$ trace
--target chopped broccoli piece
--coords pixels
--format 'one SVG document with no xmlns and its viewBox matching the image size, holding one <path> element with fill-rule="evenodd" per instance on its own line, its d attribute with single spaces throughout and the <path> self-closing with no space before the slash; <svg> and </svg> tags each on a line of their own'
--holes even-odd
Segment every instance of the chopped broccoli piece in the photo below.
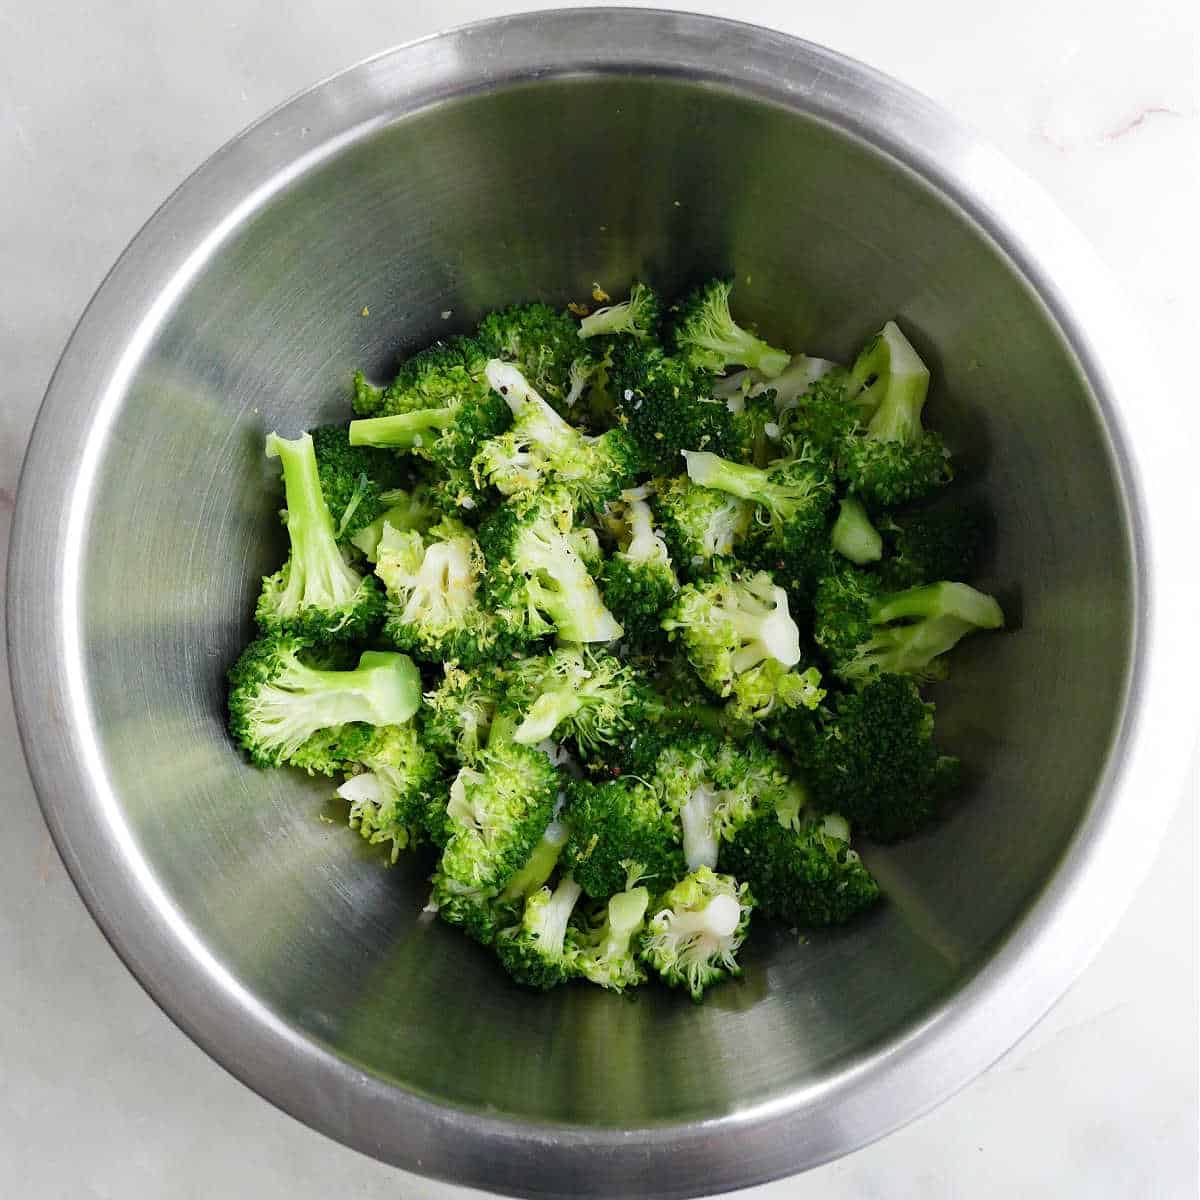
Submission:
<svg viewBox="0 0 1200 1200">
<path fill-rule="evenodd" d="M 733 282 L 712 280 L 693 291 L 676 309 L 672 337 L 676 352 L 697 367 L 720 373 L 730 366 L 739 365 L 753 368 L 769 379 L 781 374 L 791 361 L 789 353 L 774 348 L 737 325 L 731 314 L 729 302 Z"/>
<path fill-rule="evenodd" d="M 660 801 L 655 789 L 637 778 L 624 778 L 601 783 L 574 780 L 568 787 L 563 817 L 571 831 L 564 852 L 564 862 L 589 896 L 601 900 L 624 888 L 631 872 L 660 886 L 673 881 L 684 873 L 684 862 L 679 843 L 681 833 L 673 816 Z"/>
<path fill-rule="evenodd" d="M 364 578 L 347 563 L 337 543 L 336 529 L 322 493 L 313 440 L 308 433 L 292 441 L 271 433 L 266 440 L 266 453 L 282 460 L 287 509 L 286 520 L 291 554 L 281 570 L 264 578 L 255 616 L 264 633 L 290 634 L 319 640 L 360 638 L 379 620 L 384 600 L 371 577 Z"/>
<path fill-rule="evenodd" d="M 577 335 L 584 339 L 608 335 L 625 335 L 638 339 L 652 338 L 656 332 L 661 315 L 661 302 L 653 289 L 637 281 L 631 288 L 629 299 L 617 304 L 601 308 L 582 319 Z"/>
<path fill-rule="evenodd" d="M 979 507 L 970 503 L 958 503 L 934 509 L 887 517 L 880 525 L 888 552 L 877 570 L 886 588 L 899 590 L 941 580 L 965 581 L 971 578 L 977 568 L 987 530 L 986 515 Z"/>
<path fill-rule="evenodd" d="M 831 542 L 834 550 L 856 565 L 864 565 L 878 561 L 882 556 L 882 538 L 878 530 L 872 525 L 869 515 L 860 501 L 853 497 L 848 497 L 839 501 L 839 514 L 831 530 Z"/>
<path fill-rule="evenodd" d="M 463 669 L 455 662 L 449 661 L 443 665 L 443 678 L 433 690 L 425 694 L 421 717 L 424 736 L 428 745 L 446 761 L 468 764 L 474 761 L 486 744 L 494 714 L 504 695 L 505 674 L 495 667 L 469 672 Z"/>
<path fill-rule="evenodd" d="M 305 659 L 311 643 L 288 635 L 273 635 L 253 641 L 230 670 L 229 712 L 231 733 L 258 766 L 275 767 L 302 759 L 305 768 L 330 774 L 361 750 L 361 731 L 349 727 L 359 723 L 370 726 L 402 725 L 414 715 L 420 703 L 420 677 L 413 662 L 403 654 L 369 651 L 362 654 L 353 670 L 323 670 Z M 332 739 L 323 737 L 319 756 L 305 755 L 306 742 L 321 732 L 337 730 Z M 350 743 L 339 753 L 337 741 Z"/>
<path fill-rule="evenodd" d="M 424 410 L 436 410 L 456 407 L 467 397 L 484 398 L 488 391 L 482 371 L 489 355 L 475 338 L 454 337 L 434 344 L 405 360 L 392 383 L 383 389 L 369 385 L 360 371 L 355 377 L 354 412 L 360 418 L 391 416 Z"/>
<path fill-rule="evenodd" d="M 403 466 L 394 455 L 369 448 L 350 445 L 345 425 L 328 425 L 311 430 L 321 492 L 334 523 L 337 539 L 353 542 L 355 535 L 381 515 L 394 491 L 408 480 Z"/>
<path fill-rule="evenodd" d="M 654 527 L 654 513 L 641 492 L 626 492 L 615 513 L 619 524 L 618 548 L 604 564 L 601 572 L 604 600 L 622 625 L 626 638 L 639 642 L 660 634 L 662 615 L 677 593 L 679 586 L 666 544 Z"/>
<path fill-rule="evenodd" d="M 933 742 L 933 705 L 923 701 L 913 679 L 885 673 L 874 678 L 858 691 L 837 696 L 830 711 L 818 715 L 791 716 L 781 724 L 781 734 L 822 804 L 844 815 L 865 835 L 877 841 L 891 842 L 918 832 L 934 820 L 958 784 L 959 761 L 939 753 Z"/>
<path fill-rule="evenodd" d="M 423 833 L 423 815 L 430 796 L 441 792 L 441 771 L 436 756 L 423 746 L 412 724 L 387 726 L 375 731 L 355 759 L 363 769 L 360 773 L 349 775 L 336 793 L 350 803 L 349 824 L 372 844 L 391 842 L 391 862 L 396 860 L 400 850 L 420 840 Z"/>
<path fill-rule="evenodd" d="M 725 978 L 742 973 L 735 956 L 744 939 L 755 902 L 746 884 L 702 866 L 670 889 L 655 904 L 643 942 L 642 957 L 669 985 L 685 987 L 694 1001 L 700 1001 L 706 989 Z"/>
<path fill-rule="evenodd" d="M 624 630 L 605 606 L 598 588 L 579 555 L 571 538 L 575 510 L 569 496 L 559 488 L 545 488 L 526 498 L 514 499 L 501 506 L 482 526 L 478 537 L 488 565 L 483 587 L 486 606 L 499 615 L 507 627 L 522 630 L 528 637 L 539 637 L 556 631 L 563 640 L 582 643 L 614 641 Z"/>
<path fill-rule="evenodd" d="M 515 981 L 525 986 L 546 990 L 578 975 L 578 955 L 574 947 L 567 944 L 568 923 L 581 893 L 580 885 L 568 875 L 563 877 L 554 890 L 544 887 L 533 893 L 526 902 L 519 925 L 503 931 L 495 941 L 496 951 L 503 965 Z"/>
<path fill-rule="evenodd" d="M 476 338 L 489 358 L 498 358 L 515 365 L 536 391 L 561 410 L 570 387 L 569 368 L 581 349 L 575 319 L 568 313 L 539 303 L 512 306 L 491 314 L 481 323 Z"/>
<path fill-rule="evenodd" d="M 349 537 L 349 541 L 371 565 L 377 561 L 377 552 L 384 526 L 388 525 L 397 530 L 415 530 L 421 533 L 437 522 L 440 514 L 430 501 L 428 490 L 422 487 L 417 487 L 409 491 L 394 489 L 381 493 L 380 499 L 385 508 L 369 523 L 365 524 Z"/>
<path fill-rule="evenodd" d="M 744 463 L 761 468 L 781 457 L 781 430 L 777 417 L 774 393 L 769 391 L 753 396 L 745 397 L 738 395 L 726 401 L 732 418 L 735 457 Z"/>
<path fill-rule="evenodd" d="M 645 925 L 645 915 L 650 903 L 650 893 L 645 886 L 631 886 L 613 895 L 602 908 L 597 903 L 597 909 L 582 926 L 577 925 L 568 931 L 568 941 L 574 953 L 576 971 L 592 983 L 619 992 L 644 982 L 646 975 L 637 955 L 640 935 Z"/>
<path fill-rule="evenodd" d="M 750 530 L 754 506 L 748 501 L 692 482 L 687 475 L 655 482 L 652 503 L 674 562 L 679 571 L 695 577 L 711 570 L 717 560 L 731 556 Z"/>
</svg>

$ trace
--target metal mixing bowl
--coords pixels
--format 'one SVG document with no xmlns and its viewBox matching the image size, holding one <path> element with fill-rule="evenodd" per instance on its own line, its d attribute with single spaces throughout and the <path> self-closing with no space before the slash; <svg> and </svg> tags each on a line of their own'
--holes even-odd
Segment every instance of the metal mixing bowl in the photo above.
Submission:
<svg viewBox="0 0 1200 1200">
<path fill-rule="evenodd" d="M 1156 837 L 1185 744 L 1164 628 L 1174 588 L 1154 550 L 1176 516 L 1154 497 L 1158 472 L 1125 321 L 1080 239 L 1026 181 L 924 98 L 815 46 L 742 25 L 661 12 L 582 10 L 503 19 L 386 53 L 289 102 L 218 153 L 169 200 L 128 249 L 83 318 L 48 389 L 20 489 L 11 567 L 10 656 L 24 743 L 50 828 L 81 893 L 118 952 L 177 1023 L 251 1088 L 328 1135 L 413 1170 L 527 1196 L 685 1196 L 763 1181 L 844 1152 L 931 1107 L 1005 1051 L 1065 989 L 1124 906 Z M 966 489 L 987 493 L 999 531 L 984 587 L 1000 590 L 1021 631 L 965 643 L 938 697 L 943 740 L 969 763 L 973 780 L 959 812 L 929 836 L 867 854 L 888 901 L 854 927 L 800 940 L 785 928 L 759 930 L 745 953 L 746 980 L 715 990 L 702 1008 L 653 987 L 631 1002 L 580 986 L 537 997 L 510 987 L 488 954 L 421 913 L 427 885 L 409 860 L 390 870 L 344 826 L 319 821 L 328 785 L 246 766 L 223 729 L 223 672 L 247 637 L 257 578 L 281 557 L 276 470 L 263 456 L 263 435 L 346 417 L 348 372 L 362 364 L 382 378 L 402 354 L 515 298 L 570 299 L 644 275 L 667 288 L 718 270 L 737 275 L 737 310 L 775 343 L 841 358 L 895 314 L 935 369 L 929 416 L 959 452 Z"/>
</svg>

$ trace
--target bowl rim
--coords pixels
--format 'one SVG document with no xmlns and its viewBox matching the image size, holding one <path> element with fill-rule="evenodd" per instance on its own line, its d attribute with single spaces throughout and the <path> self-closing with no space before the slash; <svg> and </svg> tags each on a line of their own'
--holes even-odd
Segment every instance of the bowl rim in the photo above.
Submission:
<svg viewBox="0 0 1200 1200">
<path fill-rule="evenodd" d="M 1039 1020 L 1090 960 L 1134 894 L 1176 800 L 1194 736 L 1185 705 L 1184 575 L 1159 546 L 1184 545 L 1184 518 L 1165 478 L 1184 476 L 1182 456 L 1138 394 L 1156 395 L 1129 315 L 1090 248 L 1039 188 L 941 108 L 903 84 L 813 43 L 740 22 L 662 10 L 589 8 L 542 11 L 479 22 L 385 51 L 320 82 L 277 107 L 220 149 L 179 187 L 137 234 L 95 294 L 66 346 L 43 401 L 23 465 L 10 546 L 7 630 L 10 673 L 22 743 L 46 822 L 77 890 L 116 952 L 171 1019 L 230 1072 L 276 1106 L 347 1145 L 415 1172 L 514 1195 L 684 1197 L 748 1186 L 819 1164 L 875 1139 L 937 1105 L 1002 1055 Z M 356 141 L 441 101 L 566 74 L 664 75 L 710 84 L 815 117 L 916 172 L 1003 250 L 1059 326 L 1097 400 L 1123 494 L 1134 563 L 1133 661 L 1124 713 L 1088 814 L 1040 896 L 987 963 L 952 996 L 870 1062 L 846 1070 L 816 1096 L 800 1091 L 710 1120 L 625 1130 L 506 1120 L 433 1103 L 344 1061 L 278 1019 L 213 958 L 141 858 L 104 773 L 80 664 L 79 567 L 91 486 L 125 386 L 172 303 L 221 244 L 278 191 Z"/>
</svg>

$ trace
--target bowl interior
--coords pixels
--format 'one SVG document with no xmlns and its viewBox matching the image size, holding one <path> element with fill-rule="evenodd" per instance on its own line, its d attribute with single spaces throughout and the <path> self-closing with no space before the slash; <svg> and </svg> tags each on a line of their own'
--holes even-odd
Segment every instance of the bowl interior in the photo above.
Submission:
<svg viewBox="0 0 1200 1200">
<path fill-rule="evenodd" d="M 196 937 L 277 1019 L 367 1071 L 438 1102 L 520 1119 L 639 1127 L 728 1113 L 804 1088 L 819 1091 L 866 1057 L 880 1055 L 952 997 L 1018 924 L 1081 825 L 1121 713 L 1130 654 L 1131 550 L 1125 511 L 1098 409 L 1060 333 L 1014 265 L 944 196 L 900 163 L 818 120 L 714 86 L 664 78 L 549 78 L 438 104 L 363 136 L 240 220 L 154 330 L 129 379 L 99 457 L 80 583 L 82 664 L 106 772 L 144 861 Z M 428 862 L 405 857 L 391 870 L 342 823 L 324 782 L 246 767 L 224 733 L 223 673 L 247 638 L 257 579 L 281 558 L 276 472 L 262 455 L 263 434 L 347 418 L 349 373 L 360 365 L 382 379 L 406 352 L 511 300 L 586 298 L 595 280 L 617 295 L 637 275 L 669 288 L 718 271 L 737 275 L 736 312 L 776 343 L 839 359 L 895 315 L 935 370 L 928 415 L 960 454 L 959 494 L 986 493 L 998 530 L 983 586 L 999 591 L 1019 631 L 966 643 L 955 655 L 954 679 L 936 689 L 942 742 L 967 762 L 972 780 L 959 810 L 936 831 L 893 849 L 865 847 L 888 901 L 853 928 L 799 939 L 785 928 L 759 930 L 745 954 L 745 981 L 716 990 L 702 1008 L 654 987 L 628 1002 L 582 986 L 533 997 L 508 984 L 489 954 L 421 913 Z M 139 562 L 137 581 L 115 564 Z"/>
</svg>

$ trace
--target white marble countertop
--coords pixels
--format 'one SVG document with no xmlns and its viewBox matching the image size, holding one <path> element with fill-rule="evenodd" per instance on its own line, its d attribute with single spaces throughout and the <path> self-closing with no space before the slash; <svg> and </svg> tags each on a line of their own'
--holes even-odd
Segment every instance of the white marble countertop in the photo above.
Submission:
<svg viewBox="0 0 1200 1200">
<path fill-rule="evenodd" d="M 119 251 L 162 198 L 204 157 L 262 112 L 306 84 L 391 44 L 519 6 L 499 0 L 314 0 L 287 6 L 262 0 L 207 0 L 203 5 L 117 0 L 61 5 L 0 0 L 0 534 L 6 544 L 20 458 L 49 372 L 82 307 Z M 236 1083 L 175 1029 L 122 967 L 77 899 L 44 829 L 21 758 L 5 682 L 0 708 L 0 1194 L 21 1200 L 387 1197 L 391 1200 L 460 1200 L 480 1195 L 393 1171 L 310 1132 Z M 1162 355 L 1191 351 L 1200 332 L 1197 288 L 1198 11 L 1194 1 L 1020 0 L 989 6 L 922 0 L 898 6 L 851 0 L 828 5 L 690 0 L 688 7 L 776 26 L 869 62 L 926 92 L 981 130 L 1048 189 L 1091 239 L 1140 307 Z M 1194 1198 L 1197 1194 L 1197 832 L 1194 781 L 1168 830 L 1154 870 L 1116 934 L 1064 1000 L 1003 1060 L 942 1108 L 873 1146 L 798 1178 L 738 1193 L 744 1200 L 991 1197 Z M 1197 389 L 1185 358 L 1174 419 L 1190 420 Z M 1194 481 L 1181 481 L 1181 502 L 1194 502 Z"/>
</svg>

